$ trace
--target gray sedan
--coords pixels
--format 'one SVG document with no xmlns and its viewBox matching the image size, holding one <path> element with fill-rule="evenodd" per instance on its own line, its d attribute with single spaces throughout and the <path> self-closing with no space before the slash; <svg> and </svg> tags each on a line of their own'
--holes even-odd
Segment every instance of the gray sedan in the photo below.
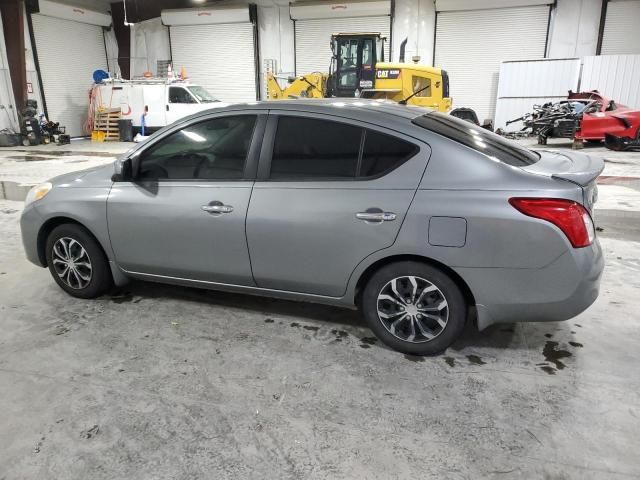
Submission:
<svg viewBox="0 0 640 480">
<path fill-rule="evenodd" d="M 163 129 L 110 165 L 58 177 L 31 190 L 20 222 L 27 259 L 48 269 L 59 286 L 73 297 L 94 298 L 135 279 L 360 308 L 369 326 L 384 343 L 404 353 L 423 355 L 444 351 L 459 335 L 468 318 L 475 318 L 480 329 L 497 322 L 565 320 L 579 314 L 595 301 L 604 262 L 591 217 L 597 194 L 595 180 L 604 168 L 603 160 L 576 153 L 533 152 L 474 125 L 437 112 L 380 102 L 307 100 L 246 104 L 202 112 Z"/>
</svg>

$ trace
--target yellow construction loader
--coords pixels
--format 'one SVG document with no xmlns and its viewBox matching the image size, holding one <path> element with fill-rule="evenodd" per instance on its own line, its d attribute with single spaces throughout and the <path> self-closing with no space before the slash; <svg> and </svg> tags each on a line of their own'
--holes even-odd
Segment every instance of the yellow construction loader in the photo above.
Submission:
<svg viewBox="0 0 640 480">
<path fill-rule="evenodd" d="M 421 106 L 444 112 L 450 110 L 452 102 L 449 96 L 449 82 L 447 72 L 443 69 L 419 65 L 414 57 L 414 63 L 404 63 L 404 54 L 405 40 L 401 46 L 400 61 L 396 63 L 384 62 L 384 46 L 385 38 L 379 33 L 339 33 L 331 36 L 332 57 L 328 73 L 316 72 L 288 78 L 288 85 L 282 89 L 273 73 L 267 74 L 267 91 L 269 99 L 343 97 L 354 97 L 378 99 L 387 99 L 401 103 Z"/>
</svg>

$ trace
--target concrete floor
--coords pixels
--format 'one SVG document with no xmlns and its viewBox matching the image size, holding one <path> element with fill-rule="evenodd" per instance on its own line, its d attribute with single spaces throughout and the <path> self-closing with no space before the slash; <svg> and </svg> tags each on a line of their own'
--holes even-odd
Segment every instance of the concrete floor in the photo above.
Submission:
<svg viewBox="0 0 640 480">
<path fill-rule="evenodd" d="M 93 142 L 86 140 L 76 140 L 67 145 L 60 146 L 53 144 L 23 147 L 0 148 L 0 199 L 15 200 L 23 200 L 30 188 L 35 185 L 55 176 L 71 171 L 89 168 L 113 162 L 117 156 L 131 148 L 135 144 L 122 142 Z"/>
<path fill-rule="evenodd" d="M 640 154 L 629 154 L 606 166 L 596 217 L 607 261 L 600 298 L 589 310 L 573 320 L 558 323 L 497 325 L 479 334 L 470 326 L 459 341 L 443 355 L 426 359 L 405 356 L 380 345 L 354 312 L 326 307 L 135 282 L 123 293 L 91 301 L 74 300 L 57 287 L 47 272 L 24 260 L 17 223 L 22 203 L 0 200 L 0 480 L 45 478 L 68 479 L 296 478 L 545 479 L 640 479 L 640 371 L 636 354 L 640 339 L 640 190 Z"/>
</svg>

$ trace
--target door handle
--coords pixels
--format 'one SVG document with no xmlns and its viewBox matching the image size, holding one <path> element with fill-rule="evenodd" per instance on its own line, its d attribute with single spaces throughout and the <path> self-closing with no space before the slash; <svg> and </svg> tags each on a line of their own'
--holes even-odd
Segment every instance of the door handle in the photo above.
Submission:
<svg viewBox="0 0 640 480">
<path fill-rule="evenodd" d="M 355 214 L 357 219 L 369 222 L 375 222 L 392 221 L 396 219 L 396 214 L 392 212 L 373 212 L 368 211 L 364 212 L 359 212 Z"/>
<path fill-rule="evenodd" d="M 214 205 L 204 205 L 200 208 L 204 211 L 208 213 L 215 213 L 220 214 L 225 213 L 229 213 L 233 212 L 233 207 L 228 205 L 216 204 L 212 204 Z"/>
</svg>

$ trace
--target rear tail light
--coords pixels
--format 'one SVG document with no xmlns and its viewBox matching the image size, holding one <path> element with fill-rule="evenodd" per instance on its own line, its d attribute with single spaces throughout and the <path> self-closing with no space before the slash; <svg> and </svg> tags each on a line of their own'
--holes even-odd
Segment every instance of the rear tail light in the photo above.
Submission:
<svg viewBox="0 0 640 480">
<path fill-rule="evenodd" d="M 542 198 L 512 198 L 508 200 L 512 206 L 525 215 L 548 221 L 560 228 L 570 241 L 573 247 L 578 248 L 589 246 L 593 242 L 595 234 L 594 226 L 591 217 L 586 209 L 578 203 L 573 201 L 564 199 Z"/>
</svg>

